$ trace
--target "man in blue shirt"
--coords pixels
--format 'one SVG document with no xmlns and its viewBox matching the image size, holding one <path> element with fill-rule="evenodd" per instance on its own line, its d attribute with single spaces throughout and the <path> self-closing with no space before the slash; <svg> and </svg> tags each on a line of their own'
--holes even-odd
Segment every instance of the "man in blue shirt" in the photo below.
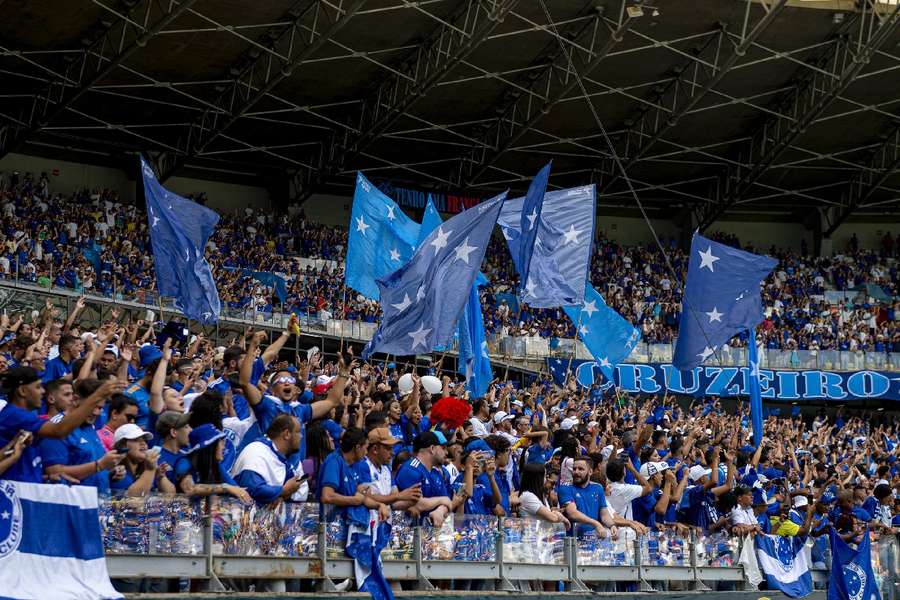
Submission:
<svg viewBox="0 0 900 600">
<path fill-rule="evenodd" d="M 52 480 L 58 477 L 72 483 L 96 487 L 99 494 L 108 494 L 110 490 L 109 471 L 121 462 L 125 456 L 114 451 L 107 452 L 97 434 L 95 426 L 96 420 L 102 413 L 106 399 L 104 396 L 93 408 L 87 419 L 69 435 L 61 439 L 45 438 L 40 441 L 39 450 L 45 474 Z M 73 407 L 77 408 L 81 402 L 86 401 L 101 387 L 101 382 L 95 379 L 78 381 L 77 393 L 73 399 Z M 57 414 L 52 420 L 59 422 L 64 418 L 64 414 Z"/>
<path fill-rule="evenodd" d="M 444 476 L 442 466 L 446 458 L 445 444 L 447 440 L 440 431 L 426 431 L 418 434 L 413 443 L 414 457 L 405 462 L 397 472 L 396 480 L 397 486 L 400 492 L 419 484 L 422 496 L 415 505 L 407 510 L 414 516 L 429 516 L 434 526 L 439 528 L 453 507 L 449 487 Z"/>
<path fill-rule="evenodd" d="M 156 442 L 161 445 L 160 453 L 158 462 L 169 465 L 166 475 L 179 491 L 182 479 L 191 475 L 192 465 L 184 450 L 190 446 L 190 415 L 173 411 L 165 411 L 159 416 L 156 426 L 157 438 Z"/>
<path fill-rule="evenodd" d="M 718 472 L 719 458 L 718 449 L 712 449 L 712 461 L 709 469 L 705 468 L 701 465 L 694 465 L 689 471 L 688 476 L 693 485 L 685 490 L 683 507 L 684 511 L 684 521 L 688 524 L 700 528 L 705 532 L 712 532 L 720 530 L 728 525 L 728 519 L 720 514 L 717 507 L 717 498 L 732 489 L 735 475 L 735 468 L 733 464 L 731 455 L 727 456 L 728 471 L 725 482 L 721 486 L 716 486 L 716 479 L 710 475 Z"/>
<path fill-rule="evenodd" d="M 114 393 L 120 393 L 124 386 L 113 379 L 105 381 L 96 392 L 84 400 L 56 423 L 41 419 L 34 413 L 40 408 L 43 391 L 43 387 L 37 371 L 30 367 L 15 367 L 0 374 L 0 384 L 7 399 L 0 401 L 0 447 L 3 447 L 18 435 L 26 432 L 34 434 L 36 440 L 24 450 L 19 461 L 4 473 L 4 479 L 26 482 L 43 483 L 43 471 L 40 454 L 37 448 L 38 438 L 64 438 L 81 425 L 91 416 L 96 405 Z"/>
<path fill-rule="evenodd" d="M 491 492 L 484 495 L 485 508 L 492 514 L 499 516 L 505 516 L 510 514 L 510 491 L 509 480 L 506 475 L 506 470 L 509 466 L 511 444 L 508 440 L 498 435 L 491 435 L 484 440 L 493 455 L 493 460 L 485 463 L 484 471 L 478 478 L 478 482 L 484 489 Z"/>
<path fill-rule="evenodd" d="M 153 377 L 160 364 L 162 353 L 159 348 L 150 344 L 140 347 L 139 356 L 139 363 L 143 373 L 141 378 L 125 390 L 125 395 L 135 401 L 138 406 L 138 413 L 135 423 L 145 431 L 156 429 L 151 426 L 151 398 L 150 389 Z M 162 406 L 154 406 L 157 410 L 152 412 L 161 413 Z"/>
<path fill-rule="evenodd" d="M 566 516 L 572 523 L 578 536 L 583 536 L 595 530 L 600 538 L 605 538 L 616 531 L 614 519 L 607 507 L 603 486 L 590 480 L 590 476 L 593 470 L 593 462 L 589 457 L 579 456 L 574 459 L 573 470 L 573 485 L 565 485 L 559 486 L 558 493 L 559 504 L 565 511 Z"/>
<path fill-rule="evenodd" d="M 45 368 L 42 378 L 43 383 L 56 379 L 65 378 L 71 378 L 72 366 L 74 362 L 80 355 L 83 348 L 83 344 L 80 338 L 69 335 L 64 335 L 59 342 L 59 356 L 47 362 Z"/>
<path fill-rule="evenodd" d="M 377 510 L 381 520 L 387 520 L 390 516 L 390 507 L 375 500 L 362 492 L 358 469 L 353 466 L 365 458 L 368 450 L 368 440 L 364 431 L 357 428 L 350 428 L 343 434 L 339 448 L 327 456 L 321 468 L 317 487 L 322 504 L 332 506 L 327 510 L 325 522 L 337 521 L 348 524 L 353 524 L 368 527 L 369 509 Z"/>
</svg>

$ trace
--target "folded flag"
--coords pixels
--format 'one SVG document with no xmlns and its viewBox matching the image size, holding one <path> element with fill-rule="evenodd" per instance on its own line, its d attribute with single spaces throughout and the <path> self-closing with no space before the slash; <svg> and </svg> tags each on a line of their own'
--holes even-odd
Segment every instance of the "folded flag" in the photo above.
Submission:
<svg viewBox="0 0 900 600">
<path fill-rule="evenodd" d="M 367 529 L 354 523 L 349 524 L 346 551 L 347 555 L 354 560 L 354 576 L 359 591 L 369 593 L 373 600 L 393 600 L 394 596 L 391 587 L 384 576 L 380 554 L 390 541 L 391 529 L 389 523 L 372 520 Z"/>
<path fill-rule="evenodd" d="M 75 598 L 88 600 L 123 598 L 110 584 L 101 536 L 97 490 L 93 487 L 38 484 L 0 480 L 0 597 L 22 599 Z"/>
<path fill-rule="evenodd" d="M 676 368 L 682 371 L 690 370 L 707 360 L 734 336 L 740 332 L 754 327 L 764 319 L 759 285 L 771 272 L 777 264 L 777 260 L 743 251 L 716 242 L 695 234 L 692 241 L 678 334 L 673 361 Z"/>
<path fill-rule="evenodd" d="M 755 539 L 759 567 L 766 577 L 769 589 L 776 589 L 780 590 L 789 597 L 803 597 L 809 595 L 812 591 L 812 581 L 809 562 L 809 553 L 805 548 L 806 536 L 795 536 L 789 537 L 770 535 L 757 535 Z"/>
<path fill-rule="evenodd" d="M 158 181 L 152 169 L 141 156 L 143 183 L 159 294 L 175 298 L 175 307 L 179 309 L 189 318 L 207 324 L 217 322 L 221 309 L 221 304 L 210 266 L 205 257 L 205 247 L 219 220 L 218 214 L 208 208 L 179 196 L 165 189 Z"/>
<path fill-rule="evenodd" d="M 393 272 L 406 263 L 413 254 L 419 236 L 420 226 L 407 216 L 393 200 L 379 190 L 362 174 L 358 173 L 352 208 L 345 266 L 345 283 L 368 298 L 378 300 L 380 294 L 376 280 Z"/>
<path fill-rule="evenodd" d="M 832 554 L 832 564 L 827 596 L 828 600 L 880 600 L 881 596 L 877 585 L 871 561 L 870 531 L 866 530 L 858 547 L 854 549 L 844 542 L 832 527 L 829 532 Z"/>
</svg>

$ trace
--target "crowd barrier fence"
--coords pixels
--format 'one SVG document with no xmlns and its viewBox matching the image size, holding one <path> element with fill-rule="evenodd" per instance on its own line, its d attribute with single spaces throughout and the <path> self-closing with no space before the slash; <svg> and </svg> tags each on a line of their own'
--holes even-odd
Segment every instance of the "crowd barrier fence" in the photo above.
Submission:
<svg viewBox="0 0 900 600">
<path fill-rule="evenodd" d="M 451 514 L 440 528 L 418 522 L 400 511 L 392 514 L 391 540 L 382 553 L 385 577 L 391 581 L 409 581 L 418 590 L 434 589 L 434 582 L 454 580 L 480 580 L 499 590 L 516 590 L 516 582 L 562 582 L 568 591 L 585 591 L 592 582 L 614 581 L 634 583 L 641 592 L 660 588 L 658 582 L 681 582 L 692 590 L 706 590 L 722 581 L 742 590 L 745 576 L 739 563 L 742 540 L 722 534 L 683 537 L 668 529 L 637 537 L 624 529 L 617 540 L 600 539 L 594 534 L 569 538 L 563 526 L 536 519 Z M 221 579 L 243 578 L 315 580 L 319 592 L 335 591 L 335 582 L 353 577 L 353 562 L 345 556 L 347 527 L 340 519 L 322 523 L 318 503 L 282 503 L 276 506 L 245 505 L 229 497 L 212 497 L 207 504 L 181 496 L 152 495 L 140 498 L 101 498 L 100 516 L 109 573 L 114 578 L 185 578 L 209 580 L 211 589 L 222 589 Z M 900 566 L 897 539 L 891 538 L 873 543 L 873 565 L 884 600 L 896 600 L 895 588 Z M 828 580 L 828 571 L 813 571 L 813 580 L 821 585 Z"/>
</svg>

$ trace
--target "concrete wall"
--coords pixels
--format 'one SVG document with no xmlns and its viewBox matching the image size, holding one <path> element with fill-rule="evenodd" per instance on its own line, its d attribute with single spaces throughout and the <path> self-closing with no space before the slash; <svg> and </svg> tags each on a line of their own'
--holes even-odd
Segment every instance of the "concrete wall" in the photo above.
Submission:
<svg viewBox="0 0 900 600">
<path fill-rule="evenodd" d="M 601 213 L 597 217 L 595 223 L 595 233 L 603 236 L 618 243 L 627 245 L 646 244 L 653 241 L 653 236 L 644 218 L 639 218 L 604 215 L 601 208 Z M 651 223 L 661 241 L 665 238 L 678 237 L 680 230 L 672 221 L 651 219 Z"/>
<path fill-rule="evenodd" d="M 320 194 L 315 194 L 307 200 L 303 206 L 303 210 L 310 219 L 332 226 L 340 226 L 347 227 L 350 220 L 352 196 L 348 194 L 347 196 L 340 196 Z"/>
<path fill-rule="evenodd" d="M 834 254 L 845 252 L 849 245 L 849 241 L 854 233 L 856 234 L 861 248 L 868 248 L 879 249 L 883 238 L 886 232 L 890 232 L 895 239 L 900 230 L 900 223 L 893 222 L 871 223 L 855 223 L 849 222 L 840 226 L 831 236 Z"/>
<path fill-rule="evenodd" d="M 755 249 L 762 251 L 766 251 L 773 245 L 779 248 L 788 248 L 799 253 L 801 245 L 801 240 L 806 240 L 808 251 L 813 252 L 813 237 L 812 232 L 799 223 L 781 222 L 731 221 L 718 221 L 709 228 L 708 233 L 716 232 L 716 231 L 738 236 L 742 243 L 752 244 Z"/>
<path fill-rule="evenodd" d="M 242 185 L 209 180 L 194 179 L 174 176 L 165 182 L 165 186 L 172 191 L 181 195 L 196 194 L 202 192 L 206 193 L 208 207 L 220 212 L 236 212 L 243 211 L 247 206 L 256 209 L 268 210 L 272 209 L 272 202 L 266 189 L 259 187 Z"/>
</svg>

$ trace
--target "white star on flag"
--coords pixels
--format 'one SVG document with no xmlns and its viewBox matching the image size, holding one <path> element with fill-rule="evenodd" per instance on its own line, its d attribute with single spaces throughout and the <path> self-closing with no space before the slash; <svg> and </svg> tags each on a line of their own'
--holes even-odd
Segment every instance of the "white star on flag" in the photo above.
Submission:
<svg viewBox="0 0 900 600">
<path fill-rule="evenodd" d="M 715 349 L 708 346 L 706 346 L 702 352 L 696 355 L 701 358 L 701 361 L 704 361 L 715 352 Z"/>
<path fill-rule="evenodd" d="M 389 220 L 393 220 L 396 218 L 394 212 L 394 207 L 390 205 L 386 205 L 387 211 L 387 217 Z"/>
<path fill-rule="evenodd" d="M 470 359 L 466 361 L 465 370 L 465 378 L 466 382 L 470 381 L 474 377 L 474 373 L 473 366 L 474 361 Z"/>
<path fill-rule="evenodd" d="M 531 214 L 526 216 L 529 222 L 529 230 L 533 229 L 534 227 L 535 221 L 538 215 L 535 207 L 533 210 Z"/>
<path fill-rule="evenodd" d="M 160 218 L 155 216 L 153 216 L 153 220 L 152 227 L 157 227 L 158 223 L 160 220 Z"/>
<path fill-rule="evenodd" d="M 401 312 L 407 309 L 412 303 L 410 299 L 408 294 L 404 294 L 404 298 L 400 303 L 396 304 L 392 304 L 392 306 Z"/>
<path fill-rule="evenodd" d="M 476 247 L 468 245 L 468 238 L 467 236 L 463 243 L 455 249 L 456 259 L 461 260 L 468 265 L 469 256 L 472 252 L 476 250 Z"/>
<path fill-rule="evenodd" d="M 366 229 L 370 227 L 364 220 L 362 216 L 361 216 L 356 219 L 357 227 L 357 231 L 361 232 L 365 237 Z"/>
<path fill-rule="evenodd" d="M 416 302 L 420 301 L 425 298 L 425 287 L 424 283 L 422 284 L 421 284 L 417 290 L 416 295 Z"/>
<path fill-rule="evenodd" d="M 579 333 L 583 336 L 590 332 L 589 331 L 587 327 L 585 325 L 581 325 L 579 328 Z"/>
<path fill-rule="evenodd" d="M 699 251 L 701 262 L 700 268 L 708 268 L 710 272 L 714 272 L 713 266 L 714 262 L 719 260 L 719 257 L 714 256 L 710 245 L 705 253 L 703 251 Z"/>
<path fill-rule="evenodd" d="M 717 311 L 717 307 L 714 307 L 712 311 L 703 313 L 709 317 L 709 323 L 716 321 L 722 323 L 721 318 L 724 314 Z"/>
<path fill-rule="evenodd" d="M 585 302 L 583 306 L 582 311 L 587 313 L 589 318 L 591 318 L 593 313 L 599 310 L 596 306 L 596 301 L 592 300 L 588 302 Z"/>
<path fill-rule="evenodd" d="M 485 340 L 481 344 L 481 349 L 482 357 L 486 359 L 489 359 L 488 344 Z"/>
<path fill-rule="evenodd" d="M 573 223 L 568 231 L 564 232 L 565 240 L 564 244 L 574 243 L 578 243 L 578 236 L 582 232 L 575 229 L 575 228 Z"/>
<path fill-rule="evenodd" d="M 442 228 L 443 227 L 439 227 L 436 236 L 430 243 L 434 247 L 436 252 L 447 246 L 448 236 L 453 231 L 444 232 Z"/>
<path fill-rule="evenodd" d="M 750 361 L 750 376 L 758 379 L 760 376 L 760 372 L 758 362 Z"/>
<path fill-rule="evenodd" d="M 529 278 L 528 282 L 526 283 L 526 287 L 525 287 L 527 295 L 533 295 L 536 286 L 534 281 L 532 280 L 534 279 Z"/>
<path fill-rule="evenodd" d="M 602 367 L 610 367 L 611 365 L 607 357 L 601 357 L 599 361 L 599 365 Z"/>
<path fill-rule="evenodd" d="M 417 346 L 421 345 L 427 349 L 426 338 L 431 332 L 433 330 L 429 328 L 425 328 L 421 323 L 418 330 L 407 334 L 408 336 L 413 338 L 413 342 L 411 350 L 415 350 Z"/>
<path fill-rule="evenodd" d="M 390 257 L 392 261 L 400 262 L 400 254 L 396 248 L 395 248 L 391 250 L 390 251 Z"/>
</svg>

